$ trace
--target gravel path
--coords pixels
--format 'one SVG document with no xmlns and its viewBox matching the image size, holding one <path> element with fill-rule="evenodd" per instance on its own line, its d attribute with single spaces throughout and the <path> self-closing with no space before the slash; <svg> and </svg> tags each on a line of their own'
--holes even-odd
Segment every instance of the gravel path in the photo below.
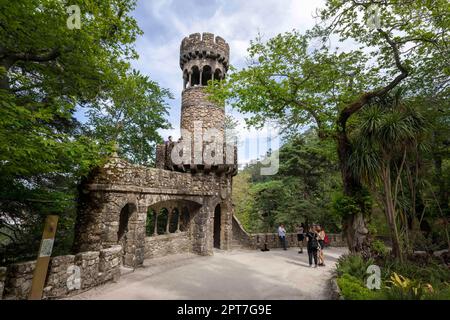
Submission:
<svg viewBox="0 0 450 320">
<path fill-rule="evenodd" d="M 194 300 L 203 299 L 207 300 L 224 299 L 235 300 L 246 299 L 250 300 L 261 299 L 286 299 L 290 300 L 303 299 L 329 299 L 329 283 L 337 258 L 348 250 L 341 248 L 328 248 L 325 252 L 326 267 L 309 268 L 307 254 L 299 254 L 294 247 L 286 251 L 273 249 L 269 252 L 243 250 L 239 249 L 228 252 L 222 251 L 215 251 L 214 256 L 202 257 L 190 254 L 176 255 L 157 259 L 147 260 L 142 268 L 126 272 L 117 283 L 110 283 L 75 296 L 69 299 L 152 299 L 183 299 Z"/>
</svg>

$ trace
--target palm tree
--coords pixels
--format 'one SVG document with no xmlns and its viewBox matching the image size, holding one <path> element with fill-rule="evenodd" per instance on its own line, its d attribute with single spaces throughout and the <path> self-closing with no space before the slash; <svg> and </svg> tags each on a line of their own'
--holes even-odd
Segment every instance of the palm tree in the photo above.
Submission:
<svg viewBox="0 0 450 320">
<path fill-rule="evenodd" d="M 425 126 L 424 118 L 415 110 L 401 100 L 401 90 L 392 95 L 372 102 L 369 108 L 362 111 L 354 124 L 351 137 L 355 146 L 349 162 L 352 171 L 373 190 L 380 196 L 383 204 L 387 223 L 389 227 L 393 254 L 402 261 L 403 255 L 397 223 L 398 209 L 399 205 L 398 196 L 400 180 L 404 171 L 407 157 L 417 149 L 419 137 L 423 134 Z"/>
</svg>

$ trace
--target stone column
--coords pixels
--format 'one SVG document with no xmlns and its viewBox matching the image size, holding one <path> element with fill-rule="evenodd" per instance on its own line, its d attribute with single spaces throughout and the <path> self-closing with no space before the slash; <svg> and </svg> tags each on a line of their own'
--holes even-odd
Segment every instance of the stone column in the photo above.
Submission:
<svg viewBox="0 0 450 320">
<path fill-rule="evenodd" d="M 222 250 L 231 250 L 232 236 L 232 225 L 233 209 L 232 204 L 232 200 L 227 198 L 221 205 L 222 214 L 221 217 L 221 239 L 220 246 Z"/>
<path fill-rule="evenodd" d="M 213 226 L 214 208 L 211 209 L 210 201 L 207 200 L 203 206 L 199 209 L 197 213 L 193 219 L 194 226 L 193 227 L 193 252 L 202 255 L 213 255 Z"/>
<path fill-rule="evenodd" d="M 170 226 L 171 220 L 173 216 L 173 212 L 174 208 L 172 207 L 168 207 L 168 216 L 166 226 L 166 232 L 164 233 L 169 234 L 170 232 Z"/>
<path fill-rule="evenodd" d="M 144 261 L 145 255 L 145 249 L 146 227 L 146 223 L 148 208 L 147 206 L 139 206 L 138 209 L 136 222 L 134 231 L 135 231 L 134 243 L 135 251 L 135 262 L 134 267 L 138 267 L 142 266 Z"/>
<path fill-rule="evenodd" d="M 189 72 L 189 79 L 188 86 L 186 87 L 191 87 L 192 85 L 192 72 Z"/>
</svg>

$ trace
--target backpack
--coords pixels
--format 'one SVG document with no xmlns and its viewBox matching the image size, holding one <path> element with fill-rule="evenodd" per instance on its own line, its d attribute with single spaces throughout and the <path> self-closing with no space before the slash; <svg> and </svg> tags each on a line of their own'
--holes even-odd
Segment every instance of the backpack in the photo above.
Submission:
<svg viewBox="0 0 450 320">
<path fill-rule="evenodd" d="M 317 239 L 317 235 L 312 237 L 311 236 L 311 240 L 309 246 L 310 244 L 310 248 L 314 249 L 318 249 L 319 247 L 319 243 Z"/>
<path fill-rule="evenodd" d="M 324 243 L 325 245 L 329 245 L 330 243 L 330 241 L 328 235 L 325 235 L 324 239 Z"/>
</svg>

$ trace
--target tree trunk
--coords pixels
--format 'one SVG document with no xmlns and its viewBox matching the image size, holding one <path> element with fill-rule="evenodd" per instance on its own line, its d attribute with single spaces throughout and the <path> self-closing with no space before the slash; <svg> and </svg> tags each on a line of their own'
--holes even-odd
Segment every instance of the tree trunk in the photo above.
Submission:
<svg viewBox="0 0 450 320">
<path fill-rule="evenodd" d="M 390 171 L 389 165 L 388 167 L 382 168 L 382 174 L 383 178 L 384 190 L 385 212 L 386 216 L 391 237 L 392 245 L 392 252 L 395 257 L 400 259 L 400 261 L 403 261 L 402 251 L 401 249 L 399 236 L 397 227 L 395 210 L 394 201 L 392 195 L 392 189 Z"/>
<path fill-rule="evenodd" d="M 360 212 L 343 218 L 343 230 L 349 250 L 353 253 L 362 253 L 368 255 L 369 243 L 369 233 L 366 225 L 365 214 L 367 213 L 364 204 L 360 202 Z M 352 151 L 352 147 L 344 130 L 338 133 L 338 149 L 340 168 L 344 189 L 344 194 L 357 200 L 360 196 L 363 189 L 360 182 L 351 172 L 351 170 L 348 165 L 350 156 Z"/>
</svg>

